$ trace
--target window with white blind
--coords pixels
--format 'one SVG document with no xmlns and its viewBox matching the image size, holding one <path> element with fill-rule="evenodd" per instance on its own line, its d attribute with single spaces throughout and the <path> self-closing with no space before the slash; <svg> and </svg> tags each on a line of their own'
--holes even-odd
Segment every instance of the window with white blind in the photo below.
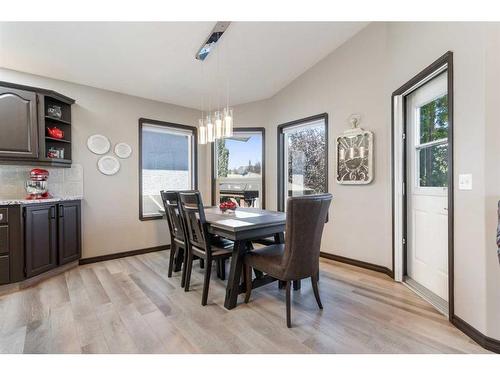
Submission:
<svg viewBox="0 0 500 375">
<path fill-rule="evenodd" d="M 160 190 L 189 190 L 196 189 L 196 128 L 153 120 L 140 119 L 139 125 L 140 185 L 140 219 L 145 220 L 161 218 L 160 210 L 164 208 L 160 194 Z"/>
</svg>

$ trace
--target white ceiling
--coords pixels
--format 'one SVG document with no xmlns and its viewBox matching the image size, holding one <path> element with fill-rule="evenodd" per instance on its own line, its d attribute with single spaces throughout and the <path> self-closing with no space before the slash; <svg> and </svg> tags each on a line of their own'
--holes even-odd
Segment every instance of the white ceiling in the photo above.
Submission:
<svg viewBox="0 0 500 375">
<path fill-rule="evenodd" d="M 219 42 L 217 47 L 203 63 L 193 57 L 216 22 L 108 23 L 67 23 L 45 22 L 12 23 L 2 22 L 0 26 L 0 66 L 7 68 L 184 106 L 200 109 L 202 95 L 211 97 L 211 105 L 218 101 L 226 101 L 225 86 L 229 86 L 229 102 L 233 105 L 264 99 L 272 96 L 364 27 L 367 23 L 355 22 L 233 22 Z"/>
</svg>

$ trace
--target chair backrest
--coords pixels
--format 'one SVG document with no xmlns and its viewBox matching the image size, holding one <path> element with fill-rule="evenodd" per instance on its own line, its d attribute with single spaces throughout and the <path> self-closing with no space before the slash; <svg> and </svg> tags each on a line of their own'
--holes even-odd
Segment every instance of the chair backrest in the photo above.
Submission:
<svg viewBox="0 0 500 375">
<path fill-rule="evenodd" d="M 327 218 L 329 207 L 333 197 L 331 194 L 321 194 L 317 195 L 311 195 L 289 198 L 287 204 L 287 215 L 285 241 L 285 248 L 282 263 L 285 279 L 292 280 L 309 277 L 317 273 L 319 269 L 319 263 L 320 247 L 323 229 Z"/>
<path fill-rule="evenodd" d="M 176 239 L 179 241 L 184 242 L 185 238 L 184 228 L 181 216 L 179 196 L 177 191 L 161 191 L 160 193 L 164 206 L 167 218 L 167 220 L 172 240 Z"/>
<path fill-rule="evenodd" d="M 179 195 L 180 199 L 181 213 L 183 217 L 186 228 L 186 234 L 191 245 L 201 250 L 206 251 L 209 249 L 209 242 L 210 238 L 209 236 L 201 194 L 197 191 L 191 192 L 180 192 Z"/>
</svg>

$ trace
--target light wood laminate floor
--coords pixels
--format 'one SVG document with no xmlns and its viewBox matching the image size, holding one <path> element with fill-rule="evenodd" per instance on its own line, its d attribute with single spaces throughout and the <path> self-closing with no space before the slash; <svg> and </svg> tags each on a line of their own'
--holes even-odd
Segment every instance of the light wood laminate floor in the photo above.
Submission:
<svg viewBox="0 0 500 375">
<path fill-rule="evenodd" d="M 28 289 L 0 297 L 0 353 L 465 353 L 480 353 L 485 351 L 453 326 L 427 303 L 404 286 L 394 282 L 385 275 L 326 260 L 321 260 L 320 291 L 324 307 L 323 311 L 318 310 L 309 280 L 303 280 L 301 291 L 293 291 L 292 319 L 293 329 L 286 328 L 284 290 L 279 290 L 276 283 L 254 290 L 249 304 L 244 304 L 240 295 L 238 307 L 230 311 L 223 308 L 226 283 L 212 276 L 208 306 L 201 307 L 202 273 L 197 262 L 193 270 L 191 292 L 185 293 L 180 287 L 180 273 L 167 279 L 168 250 L 77 267 Z"/>
</svg>

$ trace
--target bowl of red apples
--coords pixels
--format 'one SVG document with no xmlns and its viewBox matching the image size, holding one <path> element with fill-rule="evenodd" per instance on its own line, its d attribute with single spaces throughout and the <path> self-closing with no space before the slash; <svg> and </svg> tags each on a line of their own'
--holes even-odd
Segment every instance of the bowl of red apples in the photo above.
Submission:
<svg viewBox="0 0 500 375">
<path fill-rule="evenodd" d="M 234 211 L 237 207 L 236 203 L 232 201 L 226 201 L 221 203 L 220 203 L 219 207 L 222 212 L 230 211 Z"/>
</svg>

